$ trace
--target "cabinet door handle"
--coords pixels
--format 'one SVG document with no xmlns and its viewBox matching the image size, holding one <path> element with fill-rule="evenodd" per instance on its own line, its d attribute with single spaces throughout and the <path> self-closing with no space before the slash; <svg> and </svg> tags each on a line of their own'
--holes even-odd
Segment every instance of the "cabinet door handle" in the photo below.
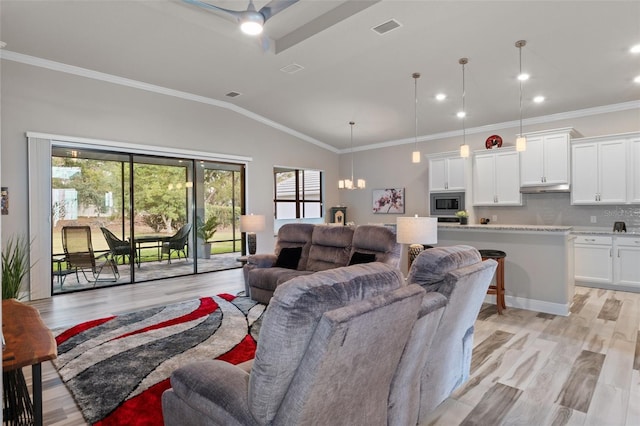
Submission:
<svg viewBox="0 0 640 426">
<path fill-rule="evenodd" d="M 585 241 L 590 242 L 594 242 L 597 240 L 593 239 L 585 239 Z"/>
<path fill-rule="evenodd" d="M 618 249 L 617 252 L 617 257 L 620 258 L 620 249 Z"/>
<path fill-rule="evenodd" d="M 612 257 L 612 249 L 610 248 L 609 252 L 609 256 Z"/>
</svg>

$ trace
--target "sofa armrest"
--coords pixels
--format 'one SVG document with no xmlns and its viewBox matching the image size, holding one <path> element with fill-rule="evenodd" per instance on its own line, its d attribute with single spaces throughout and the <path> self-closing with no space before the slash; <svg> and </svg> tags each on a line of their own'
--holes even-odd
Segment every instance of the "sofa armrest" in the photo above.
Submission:
<svg viewBox="0 0 640 426">
<path fill-rule="evenodd" d="M 247 265 L 252 265 L 259 268 L 268 268 L 274 266 L 277 260 L 277 256 L 274 254 L 256 254 L 254 255 L 249 255 L 247 258 Z"/>
<path fill-rule="evenodd" d="M 225 361 L 213 360 L 207 360 L 186 365 L 174 371 L 170 379 L 172 388 L 163 394 L 163 408 L 169 408 L 166 403 L 170 402 L 172 411 L 181 411 L 185 416 L 201 414 L 211 419 L 213 424 L 245 425 L 257 425 L 258 423 L 252 415 L 249 409 L 248 390 L 249 374 L 240 368 Z M 182 418 L 185 423 L 188 418 Z M 182 410 L 180 405 L 185 406 Z"/>
</svg>

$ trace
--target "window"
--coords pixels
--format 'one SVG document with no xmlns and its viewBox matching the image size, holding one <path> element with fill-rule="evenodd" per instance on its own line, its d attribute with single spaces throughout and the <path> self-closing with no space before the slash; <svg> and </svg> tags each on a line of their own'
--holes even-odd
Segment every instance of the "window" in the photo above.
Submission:
<svg viewBox="0 0 640 426">
<path fill-rule="evenodd" d="M 275 195 L 274 202 L 276 219 L 315 219 L 322 218 L 323 207 L 322 194 L 322 172 L 317 170 L 305 170 L 277 168 L 274 171 L 274 177 Z"/>
</svg>

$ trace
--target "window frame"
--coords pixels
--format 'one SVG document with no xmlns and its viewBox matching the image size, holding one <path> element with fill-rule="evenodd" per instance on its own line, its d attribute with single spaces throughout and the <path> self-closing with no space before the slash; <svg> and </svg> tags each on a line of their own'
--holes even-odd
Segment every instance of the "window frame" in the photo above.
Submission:
<svg viewBox="0 0 640 426">
<path fill-rule="evenodd" d="M 324 188 L 323 183 L 324 171 L 316 169 L 290 168 L 283 167 L 274 167 L 273 173 L 274 191 L 274 217 L 276 221 L 292 220 L 313 221 L 322 220 L 324 217 Z M 295 181 L 293 186 L 295 189 L 293 198 L 278 198 L 278 175 L 283 173 L 293 173 Z M 305 178 L 305 172 L 318 172 L 317 199 L 308 199 L 306 194 L 312 192 L 315 188 L 309 186 Z M 292 202 L 295 206 L 295 217 L 290 217 L 284 218 L 278 216 L 278 206 L 284 204 L 291 204 Z M 319 217 L 305 217 L 306 204 L 318 204 Z"/>
</svg>

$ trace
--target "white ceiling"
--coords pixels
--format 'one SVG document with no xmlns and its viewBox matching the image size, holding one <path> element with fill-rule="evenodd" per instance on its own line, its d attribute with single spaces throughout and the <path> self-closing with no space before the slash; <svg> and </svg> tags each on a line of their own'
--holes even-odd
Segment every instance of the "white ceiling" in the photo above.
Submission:
<svg viewBox="0 0 640 426">
<path fill-rule="evenodd" d="M 267 22 L 265 32 L 273 39 L 267 52 L 258 41 L 240 33 L 235 23 L 220 15 L 180 1 L 118 1 L 114 0 L 46 1 L 0 0 L 0 40 L 7 43 L 5 51 L 20 53 L 229 102 L 338 149 L 349 149 L 349 120 L 355 120 L 354 147 L 414 138 L 414 81 L 410 74 L 417 71 L 423 75 L 418 81 L 419 136 L 461 130 L 462 124 L 455 114 L 461 107 L 462 76 L 459 58 L 469 57 L 466 73 L 467 129 L 518 120 L 518 50 L 513 44 L 520 39 L 528 40 L 523 50 L 523 67 L 532 77 L 524 86 L 524 118 L 528 118 L 640 100 L 640 85 L 632 81 L 640 72 L 640 54 L 629 54 L 629 47 L 640 43 L 640 1 L 434 1 L 404 0 L 360 1 L 301 0 Z M 381 37 L 370 29 L 392 18 L 403 25 Z M 247 1 L 207 1 L 233 10 L 245 10 Z M 285 74 L 279 69 L 294 62 L 305 68 L 294 74 Z M 449 95 L 445 102 L 437 102 L 433 96 L 441 90 Z M 543 104 L 534 104 L 531 97 L 541 94 L 547 97 Z M 243 93 L 232 100 L 224 95 L 231 91 Z M 276 54 L 286 41 L 294 45 Z M 258 10 L 266 1 L 255 1 Z"/>
</svg>

